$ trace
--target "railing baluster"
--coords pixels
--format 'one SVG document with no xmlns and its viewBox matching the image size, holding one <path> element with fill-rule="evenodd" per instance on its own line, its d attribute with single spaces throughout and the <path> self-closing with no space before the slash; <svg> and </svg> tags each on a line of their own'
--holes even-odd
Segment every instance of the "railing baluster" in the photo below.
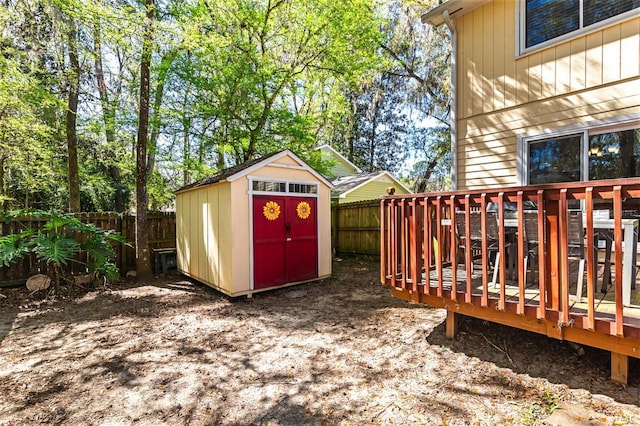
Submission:
<svg viewBox="0 0 640 426">
<path fill-rule="evenodd" d="M 388 265 L 387 236 L 389 232 L 389 228 L 387 224 L 387 220 L 386 209 L 387 201 L 383 198 L 380 203 L 380 266 L 380 275 L 381 283 L 388 283 L 387 277 Z"/>
<path fill-rule="evenodd" d="M 497 201 L 498 209 L 498 240 L 500 256 L 499 262 L 500 296 L 498 307 L 499 310 L 504 311 L 506 308 L 506 268 L 507 264 L 506 261 L 507 257 L 505 241 L 504 211 L 504 192 L 499 192 Z"/>
<path fill-rule="evenodd" d="M 594 254 L 597 256 L 595 243 L 593 212 L 593 187 L 587 187 L 585 193 L 586 215 L 586 237 L 587 267 L 587 328 L 592 331 L 595 327 L 594 321 L 595 317 L 594 308 L 595 310 L 595 288 L 597 284 L 597 257 L 594 260 Z M 581 304 L 581 299 L 576 302 Z"/>
<path fill-rule="evenodd" d="M 622 248 L 622 190 L 620 185 L 613 187 L 614 200 L 613 204 L 614 208 L 614 214 L 615 266 L 615 287 L 616 335 L 620 336 L 624 336 L 623 323 L 624 325 L 623 308 L 623 282 L 622 261 L 623 257 Z"/>
<path fill-rule="evenodd" d="M 412 198 L 409 204 L 411 214 L 409 218 L 410 224 L 409 239 L 410 237 L 410 258 L 409 258 L 411 278 L 411 289 L 415 292 L 418 288 L 418 278 L 421 274 L 419 268 L 421 269 L 420 263 L 418 260 L 420 256 L 418 252 L 418 246 L 419 248 L 418 240 L 419 236 L 417 206 L 416 198 Z"/>
<path fill-rule="evenodd" d="M 396 200 L 392 198 L 390 205 L 390 215 L 389 215 L 391 227 L 390 231 L 390 244 L 391 276 L 391 284 L 393 287 L 397 287 L 396 278 L 397 280 L 397 273 L 398 259 L 397 255 L 398 235 L 398 224 L 396 216 Z"/>
<path fill-rule="evenodd" d="M 524 223 L 523 200 L 523 191 L 518 191 L 517 194 L 518 218 L 517 239 L 517 246 L 518 260 L 517 264 L 518 268 L 518 281 L 519 295 L 517 313 L 523 315 L 525 307 L 525 272 L 524 268 L 525 246 Z"/>
<path fill-rule="evenodd" d="M 450 298 L 453 300 L 457 300 L 457 280 L 458 258 L 456 251 L 457 251 L 456 231 L 455 215 L 456 201 L 456 197 L 453 195 L 450 196 L 449 214 L 451 221 L 449 238 L 450 242 L 450 258 L 452 267 L 451 290 Z"/>
<path fill-rule="evenodd" d="M 430 273 L 432 265 L 433 247 L 433 234 L 432 230 L 433 222 L 432 212 L 433 212 L 430 197 L 425 197 L 424 200 L 425 205 L 424 210 L 424 242 L 425 246 L 424 251 L 425 275 L 425 290 L 426 294 L 431 294 L 430 277 Z"/>
<path fill-rule="evenodd" d="M 407 289 L 407 261 L 408 245 L 407 230 L 406 203 L 407 199 L 403 198 L 400 203 L 400 233 L 401 237 L 400 258 L 401 284 L 401 289 Z"/>
<path fill-rule="evenodd" d="M 561 314 L 560 316 L 562 324 L 568 325 L 569 321 L 569 265 L 568 258 L 569 254 L 568 249 L 568 214 L 567 191 L 565 188 L 560 191 L 559 208 L 560 215 L 559 213 L 560 257 L 561 266 L 560 271 L 560 308 Z"/>
<path fill-rule="evenodd" d="M 438 284 L 436 293 L 438 297 L 442 297 L 442 294 L 444 282 L 443 272 L 442 247 L 442 226 L 442 197 L 438 195 L 437 199 L 436 212 L 436 234 L 437 242 L 436 240 L 437 249 L 436 262 L 437 268 Z"/>
<path fill-rule="evenodd" d="M 488 307 L 488 274 L 489 264 L 487 239 L 483 238 L 481 246 L 482 246 L 482 286 L 481 307 Z M 487 194 L 484 192 L 481 196 L 481 225 L 482 235 L 486 237 L 487 231 L 486 217 L 487 199 Z"/>
<path fill-rule="evenodd" d="M 465 216 L 465 239 L 466 237 L 465 252 L 466 280 L 465 303 L 471 303 L 472 297 L 472 287 L 473 255 L 471 241 L 471 220 L 470 216 L 471 212 L 470 208 L 471 202 L 469 194 L 465 194 L 465 206 L 464 210 Z"/>
<path fill-rule="evenodd" d="M 538 319 L 545 319 L 546 317 L 547 291 L 546 293 L 547 283 L 547 264 L 545 260 L 545 255 L 547 247 L 546 244 L 545 219 L 544 192 L 543 190 L 538 190 L 536 195 L 538 214 L 538 260 L 537 265 L 538 269 L 539 291 L 539 298 Z"/>
</svg>

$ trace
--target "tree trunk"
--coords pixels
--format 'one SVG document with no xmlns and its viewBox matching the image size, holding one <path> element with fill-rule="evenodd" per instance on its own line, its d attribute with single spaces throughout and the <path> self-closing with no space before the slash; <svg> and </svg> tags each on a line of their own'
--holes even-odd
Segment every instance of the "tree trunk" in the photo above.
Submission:
<svg viewBox="0 0 640 426">
<path fill-rule="evenodd" d="M 155 14 L 154 0 L 145 0 L 147 20 L 146 21 L 143 39 L 142 54 L 140 69 L 139 119 L 136 149 L 136 230 L 135 234 L 136 252 L 136 268 L 138 280 L 143 282 L 152 278 L 150 255 L 148 240 L 148 230 L 147 211 L 148 207 L 147 180 L 147 151 L 149 120 L 150 82 L 150 75 L 153 29 L 153 22 Z"/>
<path fill-rule="evenodd" d="M 77 28 L 74 18 L 67 18 L 68 30 L 68 57 L 71 69 L 70 70 L 68 81 L 69 90 L 68 95 L 68 102 L 66 114 L 66 127 L 68 162 L 68 174 L 69 208 L 69 212 L 77 212 L 81 211 L 80 202 L 79 177 L 78 164 L 77 141 L 77 112 L 79 92 L 80 76 L 81 70 L 78 58 L 77 45 Z"/>
<path fill-rule="evenodd" d="M 157 78 L 157 83 L 154 96 L 153 113 L 153 118 L 151 121 L 151 133 L 149 141 L 147 160 L 147 174 L 150 175 L 153 173 L 155 167 L 157 148 L 157 142 L 161 128 L 160 123 L 161 118 L 160 115 L 166 78 L 170 67 L 177 55 L 176 50 L 171 50 L 163 55 L 161 60 L 160 69 Z"/>
<path fill-rule="evenodd" d="M 109 146 L 115 145 L 115 108 L 110 102 L 105 79 L 102 60 L 101 43 L 101 28 L 98 20 L 94 25 L 94 50 L 95 60 L 94 65 L 98 92 L 101 104 L 105 129 L 105 136 Z M 108 167 L 110 176 L 114 184 L 114 204 L 116 212 L 124 212 L 126 209 L 125 191 L 123 191 L 123 187 L 120 168 L 117 165 L 113 164 Z"/>
<path fill-rule="evenodd" d="M 189 136 L 190 120 L 186 117 L 186 113 L 184 113 L 182 121 L 183 129 L 183 185 L 191 184 L 191 178 L 189 168 L 191 167 L 190 162 L 190 141 Z"/>
</svg>

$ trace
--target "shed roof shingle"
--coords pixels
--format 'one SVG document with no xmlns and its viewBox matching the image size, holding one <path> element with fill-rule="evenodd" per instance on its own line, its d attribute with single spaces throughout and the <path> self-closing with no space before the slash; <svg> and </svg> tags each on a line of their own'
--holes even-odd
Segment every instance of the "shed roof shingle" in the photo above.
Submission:
<svg viewBox="0 0 640 426">
<path fill-rule="evenodd" d="M 278 151 L 259 158 L 251 160 L 245 162 L 220 171 L 217 173 L 206 177 L 177 189 L 175 192 L 180 192 L 185 190 L 208 185 L 216 183 L 226 179 L 250 167 L 266 160 L 282 151 Z"/>
</svg>

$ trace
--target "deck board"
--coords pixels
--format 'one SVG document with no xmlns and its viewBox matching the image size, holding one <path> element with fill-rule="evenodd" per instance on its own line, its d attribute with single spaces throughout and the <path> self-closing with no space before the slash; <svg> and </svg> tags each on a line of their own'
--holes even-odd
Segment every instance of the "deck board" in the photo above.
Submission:
<svg viewBox="0 0 640 426">
<path fill-rule="evenodd" d="M 602 277 L 602 267 L 598 272 L 595 306 L 595 314 L 597 319 L 608 321 L 614 321 L 616 308 L 615 301 L 615 273 L 612 272 L 612 280 L 606 293 L 600 293 L 600 284 Z M 631 290 L 631 305 L 624 308 L 624 324 L 640 328 L 640 292 L 636 284 L 636 288 Z M 576 301 L 576 271 L 571 271 L 571 276 L 575 278 L 570 280 L 573 284 L 570 288 L 570 313 L 587 316 L 587 309 L 586 296 L 582 302 Z M 539 288 L 537 281 L 530 281 L 525 288 L 525 304 L 529 306 L 538 307 L 540 299 Z M 506 301 L 514 303 L 519 302 L 519 288 L 516 280 L 507 280 L 506 287 Z M 480 297 L 483 293 L 481 268 L 475 267 L 472 276 L 472 295 Z M 456 291 L 463 294 L 466 290 L 467 273 L 464 267 L 458 267 L 456 271 Z M 444 267 L 443 272 L 443 290 L 450 290 L 453 274 L 452 267 Z M 500 283 L 498 282 L 494 288 L 490 282 L 488 288 L 488 298 L 493 299 L 500 299 Z M 429 276 L 429 286 L 434 289 L 438 287 L 438 272 L 431 269 Z M 421 285 L 426 285 L 426 277 L 423 270 Z M 492 270 L 486 272 L 491 279 Z"/>
</svg>

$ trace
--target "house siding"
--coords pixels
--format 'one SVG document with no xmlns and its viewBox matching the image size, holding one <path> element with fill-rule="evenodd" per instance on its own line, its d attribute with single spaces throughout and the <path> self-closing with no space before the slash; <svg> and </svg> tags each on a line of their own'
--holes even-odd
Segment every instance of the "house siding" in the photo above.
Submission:
<svg viewBox="0 0 640 426">
<path fill-rule="evenodd" d="M 349 193 L 348 193 L 346 197 L 340 199 L 340 203 L 348 203 L 367 200 L 374 200 L 386 195 L 386 189 L 392 185 L 395 189 L 395 194 L 407 194 L 408 192 L 394 182 L 393 180 L 386 176 L 381 176 L 371 181 L 361 187 L 356 189 Z"/>
<path fill-rule="evenodd" d="M 319 149 L 322 153 L 324 159 L 333 161 L 334 163 L 330 171 L 332 177 L 342 177 L 352 175 L 358 173 L 359 171 L 354 165 L 347 162 L 342 158 L 337 155 L 330 149 L 324 147 Z"/>
<path fill-rule="evenodd" d="M 348 165 L 341 160 L 335 157 L 332 158 L 335 160 L 335 164 L 331 170 L 331 174 L 335 177 L 339 177 L 348 176 L 352 174 L 356 173 L 356 170 L 352 167 Z"/>
<path fill-rule="evenodd" d="M 613 120 L 617 117 L 640 116 L 640 18 L 632 18 L 516 59 L 516 8 L 518 3 L 511 0 L 494 0 L 457 19 L 458 60 L 457 87 L 458 119 L 457 123 L 458 189 L 466 189 L 517 184 L 517 136 L 525 134 L 583 125 L 600 120 Z"/>
</svg>

